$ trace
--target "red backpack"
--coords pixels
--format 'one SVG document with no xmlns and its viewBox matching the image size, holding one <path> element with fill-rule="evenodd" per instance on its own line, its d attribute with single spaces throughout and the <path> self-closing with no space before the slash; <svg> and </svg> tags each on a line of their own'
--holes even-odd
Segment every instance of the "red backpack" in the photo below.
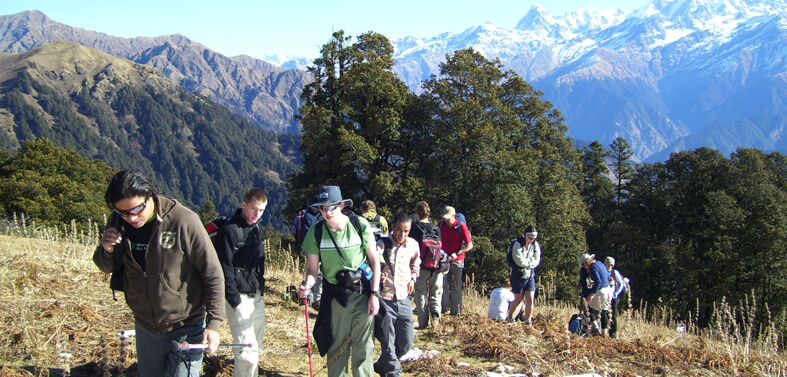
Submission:
<svg viewBox="0 0 787 377">
<path fill-rule="evenodd" d="M 209 222 L 206 226 L 206 230 L 208 233 L 212 243 L 215 245 L 217 240 L 218 231 L 222 228 L 228 223 L 232 216 L 224 216 L 222 215 L 215 218 Z M 243 231 L 236 227 L 236 238 L 237 240 L 236 251 L 244 246 L 246 241 L 243 236 Z M 254 225 L 259 227 L 259 222 Z"/>
<path fill-rule="evenodd" d="M 441 260 L 443 259 L 444 253 L 442 249 L 442 242 L 438 233 L 438 229 L 436 226 L 432 225 L 429 229 L 423 230 L 423 236 L 421 242 L 420 249 L 421 267 L 427 270 L 434 271 L 439 269 Z"/>
<path fill-rule="evenodd" d="M 206 230 L 208 233 L 213 244 L 215 245 L 218 231 L 229 221 L 230 217 L 226 216 L 218 216 L 209 222 L 206 226 Z"/>
</svg>

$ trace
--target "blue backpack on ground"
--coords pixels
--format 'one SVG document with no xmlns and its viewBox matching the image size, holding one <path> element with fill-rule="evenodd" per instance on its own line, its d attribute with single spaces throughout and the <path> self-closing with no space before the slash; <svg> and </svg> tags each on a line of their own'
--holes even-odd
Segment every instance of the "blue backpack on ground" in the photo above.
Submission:
<svg viewBox="0 0 787 377">
<path fill-rule="evenodd" d="M 587 317 L 583 313 L 573 314 L 570 320 L 568 326 L 570 332 L 575 334 L 581 337 L 586 337 L 590 335 L 591 331 L 591 327 L 590 322 Z"/>
</svg>

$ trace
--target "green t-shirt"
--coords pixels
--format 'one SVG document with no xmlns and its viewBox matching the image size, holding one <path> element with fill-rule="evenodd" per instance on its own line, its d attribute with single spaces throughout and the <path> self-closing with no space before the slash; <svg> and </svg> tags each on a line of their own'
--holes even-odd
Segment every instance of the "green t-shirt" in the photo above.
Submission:
<svg viewBox="0 0 787 377">
<path fill-rule="evenodd" d="M 349 219 L 343 230 L 339 232 L 331 231 L 328 226 L 321 222 L 310 228 L 306 235 L 302 244 L 302 248 L 309 253 L 320 256 L 321 266 L 323 277 L 332 284 L 337 284 L 335 277 L 338 272 L 342 270 L 356 271 L 363 262 L 367 260 L 366 249 L 369 245 L 375 245 L 375 240 L 367 220 L 362 217 L 358 216 L 362 238 Z M 323 226 L 322 237 L 319 247 L 316 242 L 314 233 L 317 226 Z M 344 263 L 329 235 L 329 231 L 334 238 L 347 264 Z"/>
</svg>

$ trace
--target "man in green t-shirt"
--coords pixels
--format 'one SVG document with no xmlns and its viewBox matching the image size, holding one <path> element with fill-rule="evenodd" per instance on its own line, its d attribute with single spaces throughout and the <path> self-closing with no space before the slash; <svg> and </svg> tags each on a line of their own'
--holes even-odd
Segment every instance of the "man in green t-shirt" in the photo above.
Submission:
<svg viewBox="0 0 787 377">
<path fill-rule="evenodd" d="M 323 276 L 323 292 L 319 314 L 315 326 L 315 339 L 321 354 L 327 354 L 329 377 L 344 376 L 348 375 L 348 360 L 352 349 L 352 360 L 351 365 L 353 376 L 373 377 L 374 373 L 372 364 L 374 347 L 373 341 L 374 317 L 380 308 L 379 295 L 380 265 L 378 261 L 375 241 L 368 221 L 359 216 L 350 217 L 342 212 L 343 207 L 352 205 L 352 201 L 343 199 L 339 186 L 322 186 L 316 202 L 308 205 L 319 210 L 324 220 L 311 227 L 305 237 L 302 246 L 307 253 L 308 270 L 304 284 L 300 288 L 300 298 L 306 298 L 316 280 L 319 268 Z M 371 277 L 365 281 L 357 276 L 362 267 L 372 271 Z M 329 334 L 320 333 L 319 328 L 329 330 Z M 328 336 L 327 344 L 322 341 Z"/>
</svg>

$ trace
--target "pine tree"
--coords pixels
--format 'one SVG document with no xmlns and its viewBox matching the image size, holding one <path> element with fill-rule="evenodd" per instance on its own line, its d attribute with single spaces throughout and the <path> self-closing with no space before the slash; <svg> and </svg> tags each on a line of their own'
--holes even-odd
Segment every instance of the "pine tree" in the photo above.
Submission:
<svg viewBox="0 0 787 377">
<path fill-rule="evenodd" d="M 583 186 L 581 191 L 583 200 L 587 205 L 592 220 L 587 229 L 588 244 L 591 250 L 605 250 L 605 242 L 607 233 L 615 219 L 614 208 L 615 196 L 612 182 L 609 177 L 610 170 L 607 166 L 607 158 L 612 154 L 600 143 L 594 140 L 583 152 Z"/>
<path fill-rule="evenodd" d="M 404 177 L 402 161 L 408 160 L 402 154 L 408 152 L 408 146 L 401 143 L 405 109 L 413 97 L 406 85 L 393 74 L 393 47 L 388 39 L 379 34 L 371 32 L 359 36 L 355 43 L 350 43 L 352 38 L 339 31 L 321 48 L 321 55 L 309 69 L 316 79 L 305 88 L 302 96 L 305 102 L 300 111 L 300 118 L 303 129 L 303 172 L 290 178 L 290 209 L 299 208 L 310 199 L 310 195 L 319 185 L 330 184 L 341 186 L 344 196 L 356 199 L 370 199 L 376 202 L 380 210 L 397 194 L 406 193 L 412 190 L 400 190 L 408 182 Z"/>
<path fill-rule="evenodd" d="M 625 184 L 631 179 L 634 169 L 630 162 L 630 160 L 633 154 L 628 143 L 625 138 L 617 137 L 610 146 L 611 150 L 612 169 L 616 182 L 616 189 L 615 189 L 617 205 L 619 208 L 626 195 L 625 192 Z"/>
</svg>

